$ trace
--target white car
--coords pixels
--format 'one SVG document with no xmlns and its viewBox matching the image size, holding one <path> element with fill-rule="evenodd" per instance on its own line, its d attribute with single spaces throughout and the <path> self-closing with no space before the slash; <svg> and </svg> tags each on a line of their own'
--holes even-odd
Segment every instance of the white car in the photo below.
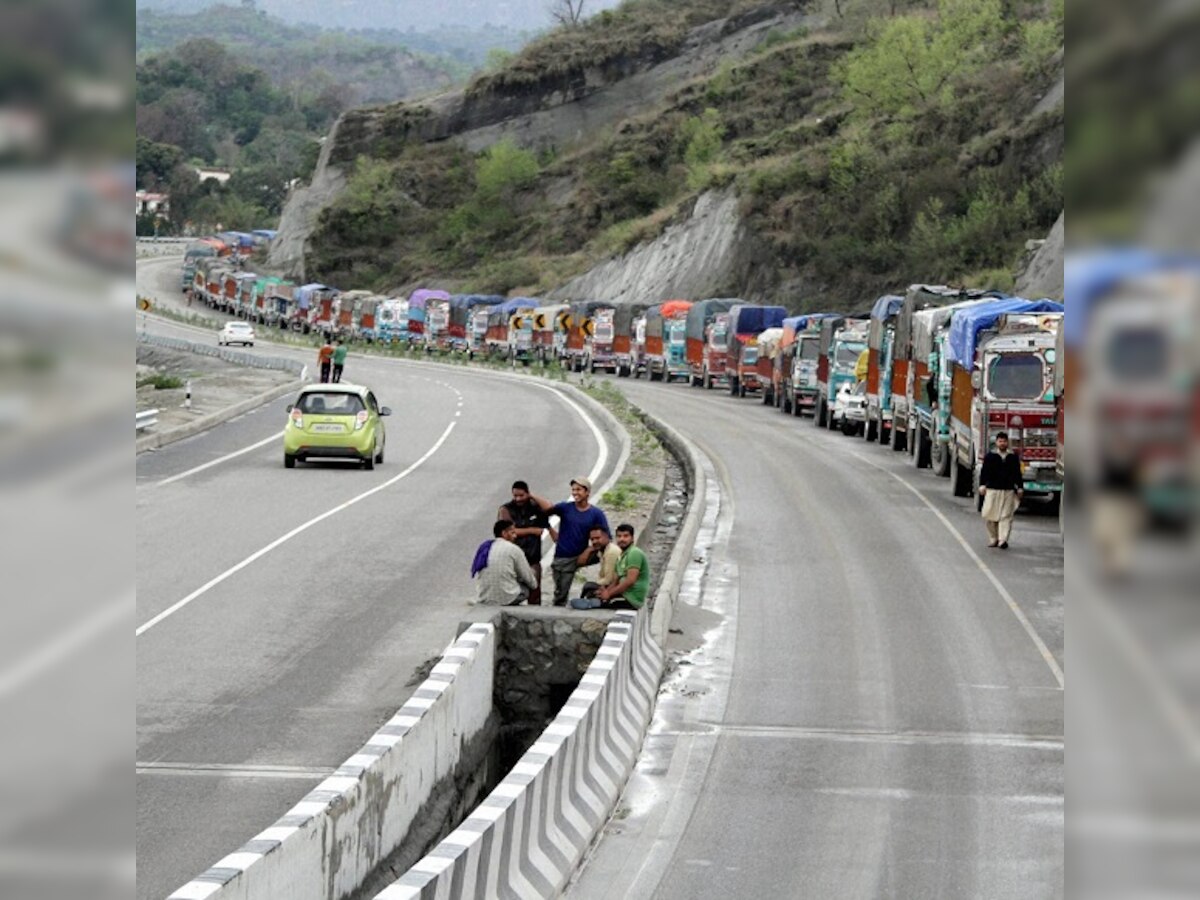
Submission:
<svg viewBox="0 0 1200 900">
<path fill-rule="evenodd" d="M 856 384 L 844 383 L 838 391 L 831 415 L 831 427 L 840 427 L 844 435 L 853 435 L 859 433 L 865 424 L 866 410 L 866 383 L 864 379 Z"/>
<path fill-rule="evenodd" d="M 247 346 L 254 346 L 255 332 L 253 326 L 247 322 L 231 321 L 226 323 L 218 335 L 218 345 L 224 345 L 239 344 Z"/>
</svg>

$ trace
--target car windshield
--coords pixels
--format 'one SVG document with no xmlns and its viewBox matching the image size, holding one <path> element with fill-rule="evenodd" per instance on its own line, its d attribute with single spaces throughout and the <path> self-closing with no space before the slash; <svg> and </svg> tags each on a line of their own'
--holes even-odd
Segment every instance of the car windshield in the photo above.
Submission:
<svg viewBox="0 0 1200 900">
<path fill-rule="evenodd" d="M 988 389 L 991 395 L 998 399 L 1036 399 L 1041 397 L 1044 388 L 1043 371 L 1043 363 L 1040 357 L 1032 353 L 1007 353 L 995 356 L 988 367 Z"/>
<path fill-rule="evenodd" d="M 251 330 L 251 326 L 246 323 L 229 323 L 225 326 L 227 330 L 236 331 L 246 331 Z"/>
<path fill-rule="evenodd" d="M 301 412 L 309 414 L 354 415 L 366 408 L 362 400 L 357 394 L 337 392 L 312 392 L 303 395 L 297 405 Z"/>
<path fill-rule="evenodd" d="M 859 343 L 839 343 L 836 348 L 835 355 L 835 364 L 840 365 L 852 365 L 856 363 L 861 353 L 865 348 L 865 344 Z"/>
</svg>

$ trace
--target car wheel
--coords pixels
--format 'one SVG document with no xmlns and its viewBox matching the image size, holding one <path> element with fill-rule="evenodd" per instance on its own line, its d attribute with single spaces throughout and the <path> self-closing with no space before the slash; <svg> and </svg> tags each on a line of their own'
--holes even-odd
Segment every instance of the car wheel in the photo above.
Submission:
<svg viewBox="0 0 1200 900">
<path fill-rule="evenodd" d="M 292 454 L 284 453 L 284 466 L 288 469 L 294 469 L 296 464 L 296 456 Z"/>
<path fill-rule="evenodd" d="M 375 464 L 383 464 L 384 460 L 384 448 L 380 447 L 375 455 L 374 460 Z"/>
<path fill-rule="evenodd" d="M 375 465 L 375 460 L 373 452 L 372 455 L 367 457 L 362 460 L 363 466 L 366 470 L 373 470 Z"/>
<path fill-rule="evenodd" d="M 841 430 L 843 435 L 848 436 L 852 436 L 857 432 L 857 426 L 844 416 L 841 423 Z"/>
</svg>

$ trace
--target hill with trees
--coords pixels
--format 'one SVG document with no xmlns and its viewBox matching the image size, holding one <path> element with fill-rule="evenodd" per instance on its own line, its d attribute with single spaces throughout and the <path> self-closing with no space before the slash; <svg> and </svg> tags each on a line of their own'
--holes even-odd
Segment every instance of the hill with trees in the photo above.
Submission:
<svg viewBox="0 0 1200 900">
<path fill-rule="evenodd" d="M 1007 288 L 1027 238 L 1045 236 L 1063 208 L 1063 106 L 1052 90 L 1062 77 L 1062 0 L 829 0 L 828 4 L 708 0 L 630 0 L 618 9 L 540 37 L 504 66 L 474 79 L 452 108 L 414 103 L 346 113 L 327 157 L 349 178 L 305 234 L 308 275 L 349 287 L 387 287 L 433 280 L 468 290 L 542 292 L 651 240 L 688 215 L 706 192 L 732 192 L 760 269 L 756 282 L 712 285 L 713 291 L 775 296 L 797 309 L 836 303 L 846 308 L 918 279 Z M 660 83 L 682 69 L 689 76 L 608 124 L 624 82 Z M 725 49 L 687 69 L 717 40 Z M 581 131 L 560 123 L 585 120 L 601 123 Z M 762 31 L 770 20 L 793 24 Z"/>
</svg>

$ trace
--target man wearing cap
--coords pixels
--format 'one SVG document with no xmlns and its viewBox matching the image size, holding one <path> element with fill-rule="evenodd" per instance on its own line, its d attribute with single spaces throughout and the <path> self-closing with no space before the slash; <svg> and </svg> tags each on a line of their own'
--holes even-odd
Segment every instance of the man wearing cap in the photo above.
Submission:
<svg viewBox="0 0 1200 900">
<path fill-rule="evenodd" d="M 571 500 L 554 504 L 540 497 L 531 495 L 531 499 L 546 513 L 559 517 L 560 521 L 554 559 L 551 566 L 554 583 L 554 606 L 564 606 L 581 556 L 590 549 L 589 536 L 592 528 L 599 527 L 611 534 L 605 514 L 597 507 L 590 505 L 589 500 L 592 485 L 590 479 L 581 476 L 570 480 Z"/>
</svg>

